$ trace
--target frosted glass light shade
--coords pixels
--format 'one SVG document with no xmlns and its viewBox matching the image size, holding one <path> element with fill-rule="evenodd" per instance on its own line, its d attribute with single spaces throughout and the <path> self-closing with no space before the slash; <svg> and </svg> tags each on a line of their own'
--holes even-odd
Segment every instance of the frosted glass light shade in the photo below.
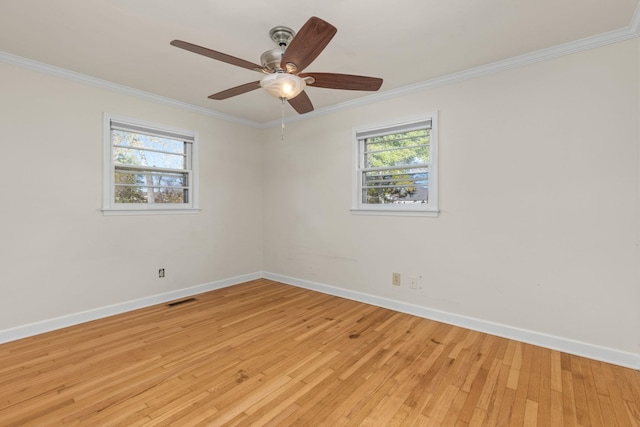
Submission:
<svg viewBox="0 0 640 427">
<path fill-rule="evenodd" d="M 292 99 L 302 92 L 306 86 L 305 80 L 295 75 L 281 72 L 266 75 L 260 82 L 260 85 L 271 95 L 278 98 Z"/>
</svg>

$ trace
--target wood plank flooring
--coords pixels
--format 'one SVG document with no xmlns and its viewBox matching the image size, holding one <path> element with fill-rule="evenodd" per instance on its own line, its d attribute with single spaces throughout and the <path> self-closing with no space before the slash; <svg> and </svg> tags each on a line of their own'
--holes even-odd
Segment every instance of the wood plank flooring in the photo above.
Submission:
<svg viewBox="0 0 640 427">
<path fill-rule="evenodd" d="M 262 279 L 196 296 L 197 301 L 173 306 L 160 305 L 0 345 L 0 426 L 43 426 L 58 425 L 95 426 L 220 426 L 544 426 L 640 426 L 640 371 L 631 370 L 298 288 Z"/>
</svg>

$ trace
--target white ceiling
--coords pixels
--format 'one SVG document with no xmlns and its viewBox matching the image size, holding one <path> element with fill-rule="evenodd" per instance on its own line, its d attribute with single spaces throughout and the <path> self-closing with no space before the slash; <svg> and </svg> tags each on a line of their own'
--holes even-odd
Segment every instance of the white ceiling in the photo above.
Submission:
<svg viewBox="0 0 640 427">
<path fill-rule="evenodd" d="M 337 26 L 337 34 L 325 50 L 305 71 L 330 72 L 375 76 L 385 79 L 381 91 L 389 91 L 465 70 L 628 27 L 632 24 L 639 0 L 405 0 L 388 1 L 354 0 L 313 1 L 286 0 L 188 0 L 0 0 L 0 51 L 258 123 L 277 120 L 281 113 L 279 101 L 260 89 L 223 101 L 208 100 L 207 95 L 258 79 L 262 75 L 169 46 L 170 40 L 181 39 L 257 63 L 262 52 L 275 47 L 268 34 L 272 26 L 283 25 L 298 30 L 310 16 L 317 16 Z M 307 92 L 317 110 L 369 95 L 363 92 L 308 88 Z M 296 116 L 295 110 L 286 105 L 286 116 Z"/>
</svg>

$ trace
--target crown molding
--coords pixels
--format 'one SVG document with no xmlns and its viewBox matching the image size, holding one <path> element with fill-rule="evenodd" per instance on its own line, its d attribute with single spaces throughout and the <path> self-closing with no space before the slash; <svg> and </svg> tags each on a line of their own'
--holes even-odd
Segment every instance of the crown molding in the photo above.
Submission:
<svg viewBox="0 0 640 427">
<path fill-rule="evenodd" d="M 123 85 L 118 84 L 55 66 L 14 55 L 0 50 L 0 62 L 21 67 L 77 82 L 123 94 L 134 96 L 146 100 L 193 112 L 223 120 L 228 121 L 255 128 L 260 128 L 261 124 L 257 122 L 198 106 L 144 91 Z"/>
<path fill-rule="evenodd" d="M 432 88 L 446 85 L 535 63 L 640 37 L 640 4 L 639 2 L 629 25 L 623 28 L 510 58 L 417 83 L 358 98 L 353 100 L 318 109 L 306 114 L 286 118 L 283 123 L 293 123 L 332 113 L 366 105 Z M 0 62 L 22 67 L 124 94 L 135 96 L 140 98 L 254 128 L 265 129 L 281 125 L 281 119 L 265 122 L 257 122 L 147 92 L 86 75 L 0 51 Z"/>
<path fill-rule="evenodd" d="M 446 85 L 535 63 L 544 61 L 640 37 L 640 3 L 635 12 L 630 25 L 623 28 L 555 46 L 469 69 L 413 84 L 385 91 L 327 107 L 318 109 L 306 114 L 292 117 L 285 119 L 284 123 L 291 123 L 344 110 L 366 105 L 432 88 Z M 261 127 L 268 128 L 282 125 L 280 119 L 264 123 Z"/>
</svg>

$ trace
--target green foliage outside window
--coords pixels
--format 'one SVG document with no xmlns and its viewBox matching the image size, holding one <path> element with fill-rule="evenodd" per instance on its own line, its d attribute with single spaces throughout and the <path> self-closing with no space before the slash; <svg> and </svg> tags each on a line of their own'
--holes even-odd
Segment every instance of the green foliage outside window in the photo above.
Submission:
<svg viewBox="0 0 640 427">
<path fill-rule="evenodd" d="M 428 198 L 428 165 L 430 161 L 430 129 L 421 129 L 412 131 L 367 138 L 364 143 L 363 194 L 363 202 L 370 204 L 401 203 L 426 203 Z"/>
</svg>

